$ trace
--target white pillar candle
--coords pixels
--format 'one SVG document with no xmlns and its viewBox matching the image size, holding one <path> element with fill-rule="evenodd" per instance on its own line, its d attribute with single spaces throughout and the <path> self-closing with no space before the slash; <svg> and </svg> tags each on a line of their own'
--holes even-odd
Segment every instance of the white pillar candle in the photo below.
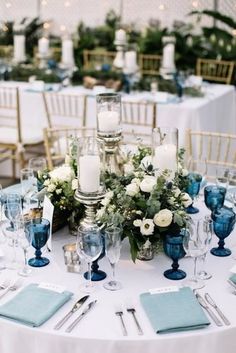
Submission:
<svg viewBox="0 0 236 353">
<path fill-rule="evenodd" d="M 158 175 L 160 172 L 160 174 L 166 169 L 170 170 L 171 172 L 171 177 L 174 177 L 174 175 L 177 170 L 177 149 L 175 145 L 173 144 L 166 144 L 155 147 L 155 151 L 153 161 L 154 167 L 158 169 Z"/>
<path fill-rule="evenodd" d="M 87 193 L 96 192 L 99 190 L 100 182 L 100 160 L 99 156 L 95 155 L 86 155 L 79 157 L 79 180 L 80 190 L 83 192 Z"/>
<path fill-rule="evenodd" d="M 115 43 L 116 41 L 118 45 L 118 43 L 121 44 L 125 44 L 126 42 L 126 34 L 125 30 L 121 29 L 120 29 L 116 31 L 115 34 Z"/>
<path fill-rule="evenodd" d="M 73 47 L 73 43 L 71 39 L 63 39 L 62 44 L 62 63 L 66 66 L 70 67 L 74 65 Z"/>
<path fill-rule="evenodd" d="M 163 58 L 162 67 L 165 68 L 171 69 L 175 69 L 175 59 L 174 61 L 175 48 L 174 43 L 169 43 L 165 45 L 163 49 Z"/>
<path fill-rule="evenodd" d="M 125 67 L 128 71 L 133 72 L 137 69 L 137 53 L 134 51 L 127 51 L 125 54 Z"/>
<path fill-rule="evenodd" d="M 14 61 L 17 62 L 22 62 L 26 60 L 25 49 L 25 35 L 21 34 L 15 34 L 14 37 Z"/>
<path fill-rule="evenodd" d="M 48 55 L 49 49 L 49 42 L 48 38 L 43 37 L 39 39 L 38 44 L 38 50 L 39 54 L 46 56 Z"/>
<path fill-rule="evenodd" d="M 119 122 L 120 120 L 119 113 L 115 111 L 103 111 L 98 113 L 98 125 L 99 131 L 104 132 L 113 132 L 119 130 L 120 125 Z"/>
</svg>

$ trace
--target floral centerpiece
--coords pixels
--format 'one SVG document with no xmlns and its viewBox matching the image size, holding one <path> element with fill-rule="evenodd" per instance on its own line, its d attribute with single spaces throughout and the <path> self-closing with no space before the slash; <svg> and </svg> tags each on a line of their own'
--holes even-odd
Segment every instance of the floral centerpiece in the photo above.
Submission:
<svg viewBox="0 0 236 353">
<path fill-rule="evenodd" d="M 185 177 L 187 173 L 184 169 L 180 168 L 179 174 L 172 180 L 170 180 L 170 174 L 166 171 L 159 175 L 154 169 L 152 165 L 151 153 L 150 148 L 140 147 L 137 154 L 127 158 L 124 168 L 124 175 L 120 176 L 106 173 L 105 177 L 105 181 L 107 192 L 105 199 L 101 202 L 102 206 L 97 213 L 97 219 L 106 225 L 113 224 L 119 225 L 123 227 L 123 238 L 128 237 L 133 261 L 137 258 L 138 251 L 144 246 L 148 247 L 151 244 L 155 245 L 161 243 L 165 234 L 178 235 L 183 227 L 185 227 L 188 217 L 185 209 L 193 202 L 188 194 L 183 191 L 185 188 Z"/>
</svg>

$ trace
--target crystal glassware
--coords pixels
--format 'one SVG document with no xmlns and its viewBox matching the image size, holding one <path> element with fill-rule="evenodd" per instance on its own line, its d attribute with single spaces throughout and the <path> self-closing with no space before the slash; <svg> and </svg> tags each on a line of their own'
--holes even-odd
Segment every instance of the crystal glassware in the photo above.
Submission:
<svg viewBox="0 0 236 353">
<path fill-rule="evenodd" d="M 110 136 L 119 135 L 121 134 L 121 95 L 116 93 L 103 93 L 96 96 L 97 106 L 97 124 L 98 136 L 102 137 L 106 137 Z"/>
<path fill-rule="evenodd" d="M 18 272 L 18 274 L 22 276 L 27 277 L 32 271 L 29 265 L 28 264 L 27 254 L 29 249 L 32 244 L 32 232 L 26 232 L 25 230 L 25 226 L 26 228 L 27 224 L 31 223 L 31 220 L 27 218 L 22 217 L 17 220 L 16 225 L 16 229 L 18 245 L 22 248 L 24 255 L 24 266 Z"/>
<path fill-rule="evenodd" d="M 179 267 L 178 260 L 184 257 L 186 253 L 183 247 L 183 234 L 178 234 L 180 235 L 166 235 L 164 239 L 164 250 L 165 254 L 173 260 L 172 267 L 172 268 L 165 271 L 164 274 L 165 277 L 172 280 L 180 280 L 186 277 L 186 273 L 182 270 L 179 269 Z"/>
<path fill-rule="evenodd" d="M 104 284 L 104 288 L 109 290 L 114 291 L 121 289 L 122 287 L 121 283 L 115 279 L 115 267 L 118 261 L 119 261 L 121 248 L 121 241 L 122 229 L 118 227 L 113 226 L 109 227 L 105 230 L 105 249 L 106 255 L 109 261 L 112 268 L 112 279 Z"/>
<path fill-rule="evenodd" d="M 201 264 L 201 267 L 197 274 L 198 278 L 205 280 L 210 279 L 212 276 L 212 274 L 207 271 L 206 270 L 205 268 L 206 258 L 209 248 L 212 238 L 213 234 L 213 223 L 212 219 L 208 216 L 205 216 L 203 222 L 203 231 L 206 232 L 207 236 L 207 245 L 206 251 L 203 255 L 199 257 L 199 264 Z"/>
<path fill-rule="evenodd" d="M 211 185 L 209 185 L 204 188 L 204 198 L 205 204 L 209 210 L 213 211 L 212 212 L 223 207 L 225 199 L 226 192 L 226 188 L 221 186 Z"/>
<path fill-rule="evenodd" d="M 35 180 L 34 173 L 33 169 L 27 168 L 25 168 L 20 170 L 20 174 L 21 186 L 23 200 L 25 200 L 27 209 L 29 209 L 31 200 L 32 196 L 37 193 L 37 184 Z"/>
<path fill-rule="evenodd" d="M 88 266 L 88 274 L 86 283 L 81 288 L 84 292 L 89 293 L 93 292 L 96 288 L 94 284 L 91 280 L 91 263 L 99 257 L 102 251 L 103 247 L 102 239 L 99 228 L 85 228 L 81 225 L 78 229 L 77 242 L 76 248 L 79 256 L 87 262 Z"/>
<path fill-rule="evenodd" d="M 197 273 L 197 261 L 199 257 L 206 253 L 208 244 L 207 234 L 204 230 L 204 219 L 193 219 L 189 225 L 184 234 L 183 242 L 183 246 L 186 253 L 188 255 L 194 259 L 194 272 L 192 277 L 184 282 L 184 285 L 192 288 L 193 289 L 199 289 L 205 286 L 203 281 L 198 278 Z"/>
<path fill-rule="evenodd" d="M 194 172 L 190 172 L 188 175 L 188 184 L 186 188 L 186 191 L 192 199 L 194 203 L 195 198 L 197 197 L 199 193 L 202 180 L 202 176 L 199 174 Z M 193 206 L 193 202 L 190 206 L 188 206 L 186 210 L 188 214 L 194 214 L 199 212 L 199 209 Z"/>
<path fill-rule="evenodd" d="M 28 222 L 25 227 L 26 235 L 27 238 L 32 238 L 32 246 L 36 249 L 35 253 L 35 257 L 30 259 L 28 262 L 29 265 L 33 267 L 41 267 L 45 266 L 49 264 L 49 259 L 41 256 L 42 254 L 41 248 L 46 245 L 47 242 L 50 234 L 50 222 L 47 220 L 43 218 L 36 218 L 31 220 L 31 222 Z"/>
<path fill-rule="evenodd" d="M 35 181 L 35 185 L 37 185 L 37 190 L 39 191 L 43 188 L 43 184 L 38 180 L 38 176 L 40 176 L 40 173 L 47 169 L 47 163 L 45 158 L 41 157 L 36 157 L 29 159 L 28 168 L 33 170 L 34 177 Z"/>
<path fill-rule="evenodd" d="M 193 172 L 201 175 L 202 179 L 200 186 L 200 190 L 199 191 L 198 196 L 203 195 L 203 191 L 204 185 L 205 187 L 207 183 L 208 167 L 207 160 L 208 159 L 204 158 L 198 160 L 194 160 L 193 158 L 190 158 L 188 161 L 188 165 L 187 167 L 189 171 L 189 172 Z"/>
<path fill-rule="evenodd" d="M 227 248 L 224 247 L 225 244 L 224 239 L 230 235 L 234 228 L 236 220 L 236 215 L 231 208 L 225 206 L 212 212 L 213 227 L 215 235 L 219 238 L 218 247 L 216 247 L 212 248 L 210 252 L 214 255 L 216 256 L 223 257 L 231 255 L 231 250 Z"/>
</svg>

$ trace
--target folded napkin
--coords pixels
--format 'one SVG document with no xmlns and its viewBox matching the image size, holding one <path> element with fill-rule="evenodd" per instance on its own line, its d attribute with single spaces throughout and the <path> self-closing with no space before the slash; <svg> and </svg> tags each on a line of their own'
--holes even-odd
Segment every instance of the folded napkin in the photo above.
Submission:
<svg viewBox="0 0 236 353">
<path fill-rule="evenodd" d="M 18 321 L 27 325 L 36 327 L 39 326 L 49 319 L 58 309 L 70 299 L 73 294 L 69 291 L 65 291 L 61 293 L 51 290 L 39 287 L 38 284 L 30 284 L 18 293 L 14 298 L 3 305 L 0 306 L 0 316 Z"/>
<path fill-rule="evenodd" d="M 197 300 L 192 291 L 189 287 L 184 287 L 176 291 L 156 294 L 144 293 L 140 295 L 141 303 L 156 333 L 166 333 L 182 331 L 202 328 L 210 324 L 210 323 Z"/>
<path fill-rule="evenodd" d="M 229 279 L 235 284 L 236 284 L 236 274 L 232 274 Z"/>
</svg>

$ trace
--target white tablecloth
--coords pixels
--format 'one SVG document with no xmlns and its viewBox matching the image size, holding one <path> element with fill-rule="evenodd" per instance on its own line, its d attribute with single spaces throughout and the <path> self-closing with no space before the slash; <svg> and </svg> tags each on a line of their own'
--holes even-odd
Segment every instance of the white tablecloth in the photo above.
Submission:
<svg viewBox="0 0 236 353">
<path fill-rule="evenodd" d="M 217 327 L 212 321 L 209 327 L 202 329 L 169 334 L 155 334 L 139 302 L 139 295 L 151 288 L 181 284 L 185 280 L 179 281 L 171 281 L 162 276 L 165 269 L 170 268 L 171 260 L 163 254 L 159 253 L 154 260 L 147 262 L 137 261 L 135 265 L 130 259 L 128 246 L 124 244 L 120 260 L 117 266 L 117 278 L 123 283 L 123 289 L 116 292 L 107 291 L 102 286 L 102 282 L 97 283 L 100 289 L 91 295 L 91 299 L 99 300 L 94 308 L 69 335 L 64 332 L 64 327 L 57 332 L 52 329 L 55 324 L 72 306 L 75 301 L 84 294 L 79 291 L 79 286 L 84 280 L 80 274 L 67 273 L 63 261 L 62 245 L 76 240 L 68 235 L 67 228 L 53 235 L 53 253 L 44 255 L 49 257 L 51 261 L 49 265 L 43 268 L 33 269 L 33 274 L 24 282 L 49 282 L 63 285 L 74 293 L 73 299 L 61 308 L 55 315 L 39 328 L 32 328 L 4 319 L 0 319 L 0 353 L 23 353 L 27 352 L 34 353 L 117 353 L 155 353 L 159 352 L 174 353 L 236 353 L 236 297 L 227 282 L 230 273 L 229 271 L 236 262 L 233 256 L 221 258 L 209 254 L 207 260 L 207 270 L 213 274 L 213 278 L 207 281 L 205 288 L 201 289 L 200 294 L 208 291 L 231 322 L 230 326 Z M 138 336 L 131 315 L 125 311 L 131 303 L 137 308 L 137 316 L 142 326 L 144 332 L 144 336 Z M 119 319 L 115 314 L 116 308 L 124 308 L 124 319 L 128 329 L 128 337 L 122 337 Z M 193 273 L 193 261 L 190 257 L 179 260 L 180 268 L 186 271 L 189 276 Z M 225 243 L 230 247 L 236 246 L 236 228 Z M 110 274 L 111 270 L 105 257 L 100 263 L 100 268 Z M 199 201 L 201 216 L 209 213 L 202 201 Z M 9 293 L 1 303 L 11 298 L 15 294 Z M 1 273 L 0 278 L 6 276 L 6 270 Z M 6 245 L 1 246 L 6 253 Z M 23 256 L 18 249 L 18 257 Z M 14 277 L 13 271 L 7 271 Z M 213 243 L 217 240 L 215 236 Z"/>
</svg>

